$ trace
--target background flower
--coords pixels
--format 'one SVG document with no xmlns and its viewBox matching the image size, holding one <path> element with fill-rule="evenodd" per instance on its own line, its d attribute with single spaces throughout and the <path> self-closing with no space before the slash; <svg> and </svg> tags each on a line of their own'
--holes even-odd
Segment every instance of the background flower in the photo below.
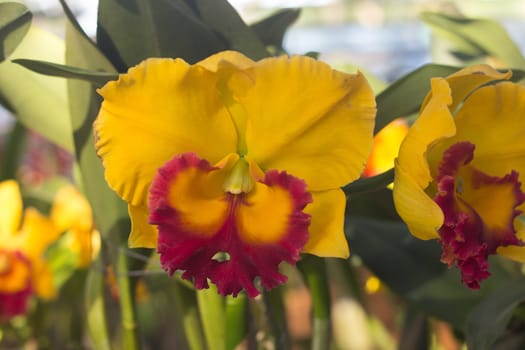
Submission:
<svg viewBox="0 0 525 350">
<path fill-rule="evenodd" d="M 509 79 L 510 73 L 500 73 L 485 65 L 479 65 L 463 69 L 445 79 L 435 78 L 431 81 L 432 89 L 422 106 L 419 117 L 410 130 L 401 147 L 396 164 L 396 177 L 394 187 L 394 199 L 397 210 L 415 236 L 422 239 L 438 238 L 443 248 L 442 261 L 450 265 L 456 265 L 461 269 L 463 282 L 471 288 L 479 288 L 479 282 L 489 276 L 487 256 L 498 252 L 524 262 L 525 252 L 521 246 L 522 231 L 517 217 L 521 212 L 525 198 L 520 176 L 524 171 L 525 146 L 524 142 L 525 130 L 522 118 L 525 110 L 525 89 L 520 85 L 507 82 L 485 85 L 499 79 Z"/>
</svg>

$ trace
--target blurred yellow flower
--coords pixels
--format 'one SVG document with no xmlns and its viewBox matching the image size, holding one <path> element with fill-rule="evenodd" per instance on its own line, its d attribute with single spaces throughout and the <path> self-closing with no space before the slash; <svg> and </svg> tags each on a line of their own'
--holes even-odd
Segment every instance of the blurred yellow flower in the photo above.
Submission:
<svg viewBox="0 0 525 350">
<path fill-rule="evenodd" d="M 36 209 L 29 208 L 24 211 L 18 184 L 11 179 L 0 183 L 0 320 L 8 319 L 13 316 L 25 313 L 28 299 L 31 295 L 35 294 L 41 298 L 46 299 L 54 298 L 56 291 L 49 266 L 43 255 L 47 247 L 57 239 L 60 233 L 54 226 L 49 219 L 40 214 Z"/>
<path fill-rule="evenodd" d="M 363 175 L 367 177 L 376 175 L 386 171 L 394 167 L 394 161 L 398 154 L 400 145 L 407 133 L 409 128 L 407 122 L 403 119 L 396 119 L 387 125 L 378 133 L 374 137 L 373 147 L 367 162 Z"/>
<path fill-rule="evenodd" d="M 82 194 L 73 185 L 65 185 L 56 194 L 51 210 L 50 215 L 51 220 L 54 224 L 59 232 L 64 232 L 68 231 L 71 235 L 67 242 L 70 247 L 78 256 L 78 261 L 79 267 L 87 267 L 99 252 L 101 243 L 99 231 L 94 228 L 92 210 L 88 202 Z"/>
</svg>

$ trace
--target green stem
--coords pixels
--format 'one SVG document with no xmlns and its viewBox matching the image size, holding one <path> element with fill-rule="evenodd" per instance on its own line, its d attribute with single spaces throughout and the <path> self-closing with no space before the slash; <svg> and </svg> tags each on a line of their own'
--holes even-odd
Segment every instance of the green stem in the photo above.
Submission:
<svg viewBox="0 0 525 350">
<path fill-rule="evenodd" d="M 24 149 L 26 134 L 26 128 L 18 121 L 16 121 L 8 137 L 4 146 L 2 159 L 0 167 L 0 180 L 15 179 L 16 177 L 19 162 Z"/>
<path fill-rule="evenodd" d="M 138 331 L 136 321 L 134 302 L 134 294 L 132 290 L 132 285 L 128 273 L 128 261 L 127 256 L 123 251 L 119 251 L 118 254 L 116 270 L 116 280 L 118 287 L 120 299 L 119 297 L 121 312 L 122 332 L 123 340 L 123 348 L 127 350 L 138 350 L 139 348 Z"/>
<path fill-rule="evenodd" d="M 87 313 L 87 325 L 91 340 L 95 349 L 106 350 L 110 350 L 111 348 L 107 328 L 104 300 L 104 280 L 102 272 L 95 268 L 94 268 L 89 271 L 86 281 L 85 292 L 85 302 Z M 94 266 L 98 265 L 95 261 Z"/>
<path fill-rule="evenodd" d="M 191 350 L 204 350 L 205 346 L 203 340 L 204 338 L 199 318 L 199 312 L 195 295 L 195 291 L 182 284 L 178 281 L 174 281 L 174 285 L 175 293 L 174 292 L 175 302 L 178 310 L 182 311 L 182 322 L 188 345 Z"/>
<path fill-rule="evenodd" d="M 247 316 L 247 310 L 248 300 L 245 293 L 241 293 L 236 297 L 230 296 L 226 297 L 226 337 L 225 342 L 226 346 L 226 350 L 234 350 L 242 341 L 246 335 L 247 328 L 247 324 L 246 320 Z"/>
<path fill-rule="evenodd" d="M 267 316 L 275 338 L 275 350 L 286 350 L 291 348 L 286 319 L 286 314 L 283 296 L 284 287 L 280 286 L 275 288 L 274 288 L 264 294 L 266 304 L 268 309 Z"/>
<path fill-rule="evenodd" d="M 310 291 L 312 298 L 313 316 L 312 339 L 311 350 L 325 350 L 330 348 L 331 336 L 330 313 L 331 302 L 324 259 L 312 255 L 304 254 L 298 265 L 303 274 Z"/>
<path fill-rule="evenodd" d="M 224 298 L 218 294 L 216 287 L 210 284 L 210 288 L 197 291 L 197 300 L 199 307 L 201 319 L 208 349 L 211 350 L 225 350 L 225 307 Z"/>
</svg>

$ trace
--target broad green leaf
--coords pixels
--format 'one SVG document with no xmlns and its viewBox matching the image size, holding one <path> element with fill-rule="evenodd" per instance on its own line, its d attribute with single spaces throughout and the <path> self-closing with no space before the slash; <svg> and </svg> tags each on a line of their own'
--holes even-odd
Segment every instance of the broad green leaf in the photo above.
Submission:
<svg viewBox="0 0 525 350">
<path fill-rule="evenodd" d="M 94 146 L 92 125 L 101 103 L 101 97 L 96 94 L 94 86 L 88 82 L 68 79 L 67 83 L 71 112 L 71 119 L 74 135 L 75 152 L 82 176 L 83 189 L 93 208 L 95 218 L 98 226 L 103 235 L 124 235 L 129 233 L 129 227 L 127 209 L 124 202 L 110 189 L 104 179 L 102 163 L 96 155 Z M 61 0 L 68 19 L 66 26 L 66 64 L 88 70 L 100 70 L 116 74 L 115 70 L 107 60 L 79 27 L 65 3 Z"/>
<path fill-rule="evenodd" d="M 52 76 L 76 79 L 84 80 L 92 83 L 97 86 L 101 86 L 111 80 L 114 80 L 118 78 L 118 74 L 114 73 L 102 72 L 93 71 L 76 67 L 44 61 L 24 59 L 16 59 L 11 61 L 18 64 L 19 64 L 35 72 Z"/>
<path fill-rule="evenodd" d="M 417 309 L 446 321 L 458 329 L 464 329 L 467 315 L 478 305 L 487 294 L 507 280 L 514 277 L 515 273 L 505 267 L 502 260 L 495 257 L 489 261 L 492 276 L 482 283 L 481 289 L 477 291 L 471 290 L 462 284 L 459 271 L 455 268 L 448 269 L 446 265 L 440 262 L 441 250 L 438 242 L 434 240 L 424 241 L 414 238 L 408 231 L 404 223 L 393 221 L 380 221 L 348 216 L 345 228 L 352 253 L 360 257 L 368 268 L 372 270 L 378 277 L 395 292 L 404 298 Z"/>
<path fill-rule="evenodd" d="M 460 68 L 449 66 L 433 64 L 427 64 L 411 72 L 393 83 L 379 94 L 376 98 L 377 108 L 375 134 L 392 121 L 397 118 L 410 115 L 418 110 L 424 98 L 430 89 L 430 79 L 433 77 L 444 77 L 449 75 L 458 70 Z"/>
<path fill-rule="evenodd" d="M 257 60 L 267 57 L 269 54 L 262 42 L 255 33 L 242 19 L 234 8 L 229 4 L 227 0 L 194 0 L 194 3 L 198 10 L 201 20 L 210 28 L 221 35 L 227 41 L 229 49 L 235 50 L 241 52 L 252 59 Z"/>
<path fill-rule="evenodd" d="M 34 73 L 21 66 L 9 61 L 0 63 L 0 94 L 3 100 L 7 102 L 9 109 L 13 111 L 17 119 L 27 127 L 38 132 L 48 139 L 68 150 L 73 151 L 73 143 L 69 113 L 66 82 L 64 79 L 46 76 Z M 12 54 L 10 58 L 27 58 L 59 63 L 64 63 L 64 45 L 63 40 L 53 34 L 33 26 L 24 39 Z"/>
<path fill-rule="evenodd" d="M 92 206 L 96 223 L 106 242 L 111 242 L 107 246 L 111 251 L 110 258 L 116 270 L 116 282 L 118 286 L 120 295 L 119 301 L 121 314 L 121 322 L 124 326 L 121 330 L 123 348 L 133 350 L 138 348 L 138 337 L 132 295 L 132 283 L 127 275 L 130 270 L 125 250 L 130 229 L 130 224 L 125 203 L 110 189 L 105 181 L 103 167 L 96 154 L 94 146 L 92 124 L 100 107 L 101 99 L 96 93 L 93 85 L 84 81 L 68 79 L 68 88 L 75 145 L 75 154 L 80 169 L 83 188 L 85 194 Z M 99 70 L 116 73 L 112 66 L 80 28 L 64 0 L 60 0 L 67 17 L 66 30 L 66 64 L 90 70 Z M 98 313 L 91 319 L 104 318 L 104 310 L 99 309 L 104 295 L 100 293 L 94 300 L 89 310 Z M 104 345 L 108 343 L 107 333 L 105 326 L 98 334 L 96 328 L 90 325 L 91 337 Z"/>
<path fill-rule="evenodd" d="M 19 44 L 27 33 L 31 25 L 32 13 L 28 10 L 26 6 L 18 2 L 2 1 L 0 4 L 0 62 L 5 60 L 15 49 Z"/>
<path fill-rule="evenodd" d="M 525 301 L 525 278 L 520 278 L 500 285 L 500 287 L 486 297 L 468 316 L 466 337 L 468 348 L 475 350 L 487 350 L 492 349 L 492 345 L 504 332 L 512 316 L 513 312 L 518 305 Z"/>
<path fill-rule="evenodd" d="M 192 64 L 214 53 L 226 48 L 225 43 L 199 20 L 188 6 L 182 1 L 165 0 L 141 1 L 100 0 L 98 12 L 97 44 L 120 72 L 126 71 L 130 67 L 149 57 L 181 57 Z"/>
<path fill-rule="evenodd" d="M 445 35 L 447 39 L 452 40 L 459 50 L 467 54 L 477 54 L 482 53 L 496 57 L 504 61 L 509 67 L 525 69 L 525 60 L 519 48 L 510 37 L 502 25 L 497 21 L 490 19 L 484 19 L 450 16 L 438 13 L 424 12 L 421 16 L 423 20 L 433 28 L 437 34 Z"/>
<path fill-rule="evenodd" d="M 277 53 L 284 52 L 283 46 L 282 45 L 284 36 L 286 31 L 299 17 L 300 13 L 300 9 L 284 9 L 267 17 L 262 20 L 251 25 L 252 30 L 254 31 L 256 35 L 263 44 L 268 47 L 272 47 L 277 50 Z"/>
</svg>

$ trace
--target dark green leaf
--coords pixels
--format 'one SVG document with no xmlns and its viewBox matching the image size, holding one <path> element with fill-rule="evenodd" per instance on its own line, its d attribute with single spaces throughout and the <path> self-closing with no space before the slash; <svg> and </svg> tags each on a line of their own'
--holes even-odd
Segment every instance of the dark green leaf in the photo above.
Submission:
<svg viewBox="0 0 525 350">
<path fill-rule="evenodd" d="M 251 27 L 257 36 L 265 46 L 270 46 L 274 47 L 279 51 L 284 51 L 282 44 L 286 30 L 298 19 L 300 14 L 300 9 L 284 9 L 258 22 L 251 25 Z"/>
<path fill-rule="evenodd" d="M 371 177 L 358 179 L 358 180 L 342 188 L 347 196 L 359 193 L 374 191 L 378 190 L 385 187 L 394 181 L 394 170 L 393 168 L 385 172 Z"/>
<path fill-rule="evenodd" d="M 385 187 L 384 187 L 377 190 L 368 192 L 351 193 L 347 194 L 347 200 L 346 211 L 349 215 L 384 220 L 400 220 L 400 219 L 394 206 L 392 191 Z"/>
<path fill-rule="evenodd" d="M 518 305 L 525 301 L 525 279 L 521 278 L 520 279 L 509 281 L 489 295 L 469 314 L 467 321 L 467 330 L 466 337 L 468 348 L 474 350 L 479 350 L 492 349 L 492 345 L 505 330 L 512 316 L 513 312 Z"/>
<path fill-rule="evenodd" d="M 379 94 L 376 99 L 377 103 L 377 113 L 376 118 L 375 133 L 379 132 L 382 128 L 395 119 L 401 117 L 408 116 L 418 110 L 424 98 L 430 89 L 430 79 L 433 77 L 444 77 L 449 75 L 458 70 L 460 68 L 449 66 L 433 64 L 428 64 L 417 69 L 406 75 L 393 83 Z"/>
<path fill-rule="evenodd" d="M 6 59 L 14 50 L 22 40 L 27 33 L 30 27 L 32 18 L 32 14 L 23 4 L 16 2 L 0 2 L 0 62 Z"/>
<path fill-rule="evenodd" d="M 12 61 L 38 73 L 53 76 L 77 79 L 84 80 L 93 83 L 98 86 L 103 86 L 107 81 L 118 79 L 118 74 L 114 73 L 90 71 L 86 69 L 43 61 L 24 59 L 16 59 Z"/>
<path fill-rule="evenodd" d="M 514 42 L 500 23 L 494 20 L 450 16 L 438 13 L 425 12 L 421 15 L 423 20 L 433 28 L 437 34 L 445 35 L 447 39 L 452 40 L 455 45 L 457 51 L 463 52 L 469 55 L 483 54 L 498 57 L 510 66 L 508 67 L 525 69 L 525 60 L 519 48 Z"/>
<path fill-rule="evenodd" d="M 467 314 L 476 307 L 485 295 L 506 280 L 516 275 L 507 270 L 497 257 L 490 259 L 490 263 L 492 276 L 482 283 L 481 289 L 477 291 L 471 290 L 464 286 L 461 282 L 459 271 L 455 268 L 448 269 L 446 265 L 440 262 L 441 250 L 438 242 L 434 240 L 428 241 L 418 240 L 411 235 L 404 223 L 393 221 L 376 221 L 354 217 L 347 217 L 346 228 L 347 236 L 352 252 L 362 258 L 363 262 L 383 281 L 395 292 L 404 298 L 417 309 L 451 323 L 456 328 L 463 329 L 465 325 Z"/>
<path fill-rule="evenodd" d="M 227 0 L 193 0 L 199 12 L 201 20 L 210 28 L 221 35 L 225 39 L 228 44 L 229 49 L 235 50 L 241 52 L 251 58 L 257 60 L 269 56 L 269 54 L 261 41 L 256 35 L 254 31 L 248 26 L 245 23 L 233 7 L 229 4 Z"/>
<path fill-rule="evenodd" d="M 208 28 L 197 18 L 191 9 L 183 1 L 165 0 L 156 0 L 152 1 L 132 0 L 127 1 L 117 0 L 99 0 L 97 36 L 97 44 L 120 72 L 126 71 L 130 67 L 149 57 L 180 57 L 191 63 L 196 62 L 216 52 L 226 49 L 226 45 Z"/>
</svg>

